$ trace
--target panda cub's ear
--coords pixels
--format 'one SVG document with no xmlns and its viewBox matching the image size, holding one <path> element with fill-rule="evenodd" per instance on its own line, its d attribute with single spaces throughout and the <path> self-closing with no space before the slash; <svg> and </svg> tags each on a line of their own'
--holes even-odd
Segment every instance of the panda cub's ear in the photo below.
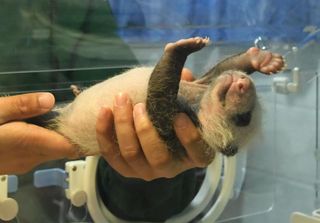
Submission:
<svg viewBox="0 0 320 223">
<path fill-rule="evenodd" d="M 226 148 L 220 149 L 220 152 L 224 155 L 230 157 L 228 156 L 233 156 L 237 154 L 238 150 L 238 146 L 234 145 L 228 145 Z"/>
</svg>

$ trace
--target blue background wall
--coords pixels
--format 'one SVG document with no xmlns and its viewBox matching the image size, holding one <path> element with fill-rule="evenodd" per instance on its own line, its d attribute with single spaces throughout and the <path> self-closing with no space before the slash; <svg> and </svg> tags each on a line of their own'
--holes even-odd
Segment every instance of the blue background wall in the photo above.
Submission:
<svg viewBox="0 0 320 223">
<path fill-rule="evenodd" d="M 119 26 L 119 34 L 127 41 L 134 41 L 141 40 L 153 42 L 156 41 L 168 41 L 188 36 L 209 36 L 217 41 L 238 42 L 248 41 L 254 39 L 258 36 L 263 36 L 270 39 L 285 41 L 301 41 L 308 35 L 303 31 L 306 26 L 319 26 L 320 22 L 320 1 L 316 0 L 284 0 L 280 1 L 276 0 L 245 0 L 241 1 L 227 0 L 163 0 L 159 1 L 149 0 L 109 0 L 110 4 Z"/>
</svg>

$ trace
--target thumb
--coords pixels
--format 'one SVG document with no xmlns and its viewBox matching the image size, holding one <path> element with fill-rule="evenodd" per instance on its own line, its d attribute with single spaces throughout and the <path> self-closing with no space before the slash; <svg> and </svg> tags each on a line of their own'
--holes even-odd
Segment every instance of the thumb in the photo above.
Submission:
<svg viewBox="0 0 320 223">
<path fill-rule="evenodd" d="M 181 79 L 187 81 L 193 81 L 195 78 L 194 79 L 193 74 L 191 70 L 187 68 L 183 68 L 182 71 L 181 75 Z"/>
<path fill-rule="evenodd" d="M 54 106 L 55 100 L 54 96 L 50 93 L 30 93 L 28 94 L 23 94 L 14 96 L 2 97 L 0 99 L 0 124 L 6 123 L 6 122 L 14 120 L 19 120 L 28 118 L 42 114 L 46 113 Z"/>
</svg>

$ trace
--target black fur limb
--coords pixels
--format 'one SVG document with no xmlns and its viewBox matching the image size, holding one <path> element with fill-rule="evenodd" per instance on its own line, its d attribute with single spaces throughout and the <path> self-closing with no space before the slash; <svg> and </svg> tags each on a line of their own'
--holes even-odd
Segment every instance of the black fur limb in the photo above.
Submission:
<svg viewBox="0 0 320 223">
<path fill-rule="evenodd" d="M 182 46 L 176 44 L 169 49 L 166 49 L 162 57 L 152 72 L 149 82 L 148 88 L 146 105 L 149 116 L 160 136 L 166 143 L 168 147 L 168 149 L 174 153 L 175 157 L 181 157 L 185 155 L 185 151 L 179 140 L 178 140 L 173 127 L 173 119 L 178 112 L 184 112 L 188 114 L 194 122 L 196 126 L 199 126 L 199 122 L 195 113 L 186 103 L 179 101 L 177 96 L 178 94 L 181 73 L 186 59 L 189 54 L 202 48 L 204 45 L 195 46 L 191 44 L 190 48 L 186 45 Z"/>
</svg>

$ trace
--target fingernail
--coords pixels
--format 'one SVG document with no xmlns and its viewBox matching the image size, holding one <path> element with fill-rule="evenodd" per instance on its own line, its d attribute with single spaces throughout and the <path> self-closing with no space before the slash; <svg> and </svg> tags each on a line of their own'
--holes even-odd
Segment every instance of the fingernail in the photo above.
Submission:
<svg viewBox="0 0 320 223">
<path fill-rule="evenodd" d="M 139 103 L 135 105 L 134 108 L 134 116 L 135 118 L 139 116 L 145 115 L 146 111 L 145 104 L 141 103 Z"/>
<path fill-rule="evenodd" d="M 177 114 L 174 121 L 174 125 L 178 128 L 186 128 L 188 125 L 189 120 L 188 120 L 186 115 L 182 114 Z"/>
<path fill-rule="evenodd" d="M 54 96 L 50 93 L 42 93 L 38 98 L 38 100 L 39 104 L 42 109 L 49 109 L 53 107 L 55 102 L 55 100 Z"/>
<path fill-rule="evenodd" d="M 123 93 L 119 93 L 117 96 L 116 94 L 115 103 L 117 106 L 124 106 L 126 105 L 128 100 L 128 96 L 127 95 Z"/>
</svg>

